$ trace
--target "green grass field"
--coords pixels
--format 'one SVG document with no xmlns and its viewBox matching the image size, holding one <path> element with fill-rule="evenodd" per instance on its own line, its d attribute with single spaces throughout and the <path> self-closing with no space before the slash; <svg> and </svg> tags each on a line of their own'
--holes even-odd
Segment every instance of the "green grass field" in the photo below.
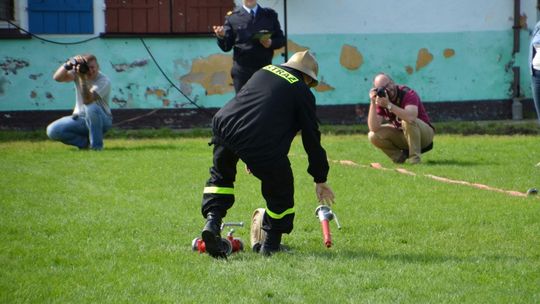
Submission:
<svg viewBox="0 0 540 304">
<path fill-rule="evenodd" d="M 199 210 L 202 192 L 212 157 L 206 138 L 150 139 L 140 140 L 108 139 L 103 152 L 82 151 L 50 141 L 0 141 L 0 303 L 540 303 L 540 199 L 534 196 L 518 197 L 461 185 L 443 183 L 424 176 L 430 174 L 523 192 L 532 187 L 540 188 L 540 136 L 475 136 L 441 135 L 436 137 L 435 150 L 425 155 L 422 166 L 403 166 L 418 175 L 413 176 L 359 166 L 347 166 L 332 162 L 329 181 L 336 194 L 336 204 L 333 208 L 343 227 L 339 232 L 331 222 L 334 246 L 328 249 L 323 246 L 320 224 L 313 213 L 317 205 L 312 178 L 306 173 L 307 161 L 298 137 L 295 141 L 290 156 L 295 174 L 297 212 L 294 232 L 283 239 L 294 251 L 265 258 L 248 251 L 233 255 L 226 261 L 218 261 L 191 251 L 191 240 L 198 236 L 204 222 Z M 351 160 L 363 166 L 376 161 L 391 169 L 397 168 L 370 145 L 365 135 L 323 136 L 323 143 L 331 160 Z M 264 206 L 257 179 L 243 172 L 243 165 L 239 164 L 236 191 L 237 202 L 225 220 L 249 222 L 253 209 Z M 249 248 L 249 229 L 237 228 L 236 234 Z"/>
</svg>

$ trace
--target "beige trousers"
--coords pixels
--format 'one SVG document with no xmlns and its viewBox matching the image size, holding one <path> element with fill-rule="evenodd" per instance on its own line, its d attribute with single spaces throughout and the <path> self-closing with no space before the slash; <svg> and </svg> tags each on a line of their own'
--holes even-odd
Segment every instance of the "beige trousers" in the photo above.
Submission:
<svg viewBox="0 0 540 304">
<path fill-rule="evenodd" d="M 402 155 L 402 150 L 409 150 L 408 158 L 413 162 L 420 162 L 421 149 L 429 145 L 433 141 L 434 133 L 433 129 L 423 121 L 419 119 L 409 123 L 402 121 L 402 130 L 396 128 L 390 124 L 385 124 L 376 132 L 369 132 L 368 137 L 372 144 L 383 151 L 393 161 L 397 163 L 401 163 L 405 161 Z"/>
</svg>

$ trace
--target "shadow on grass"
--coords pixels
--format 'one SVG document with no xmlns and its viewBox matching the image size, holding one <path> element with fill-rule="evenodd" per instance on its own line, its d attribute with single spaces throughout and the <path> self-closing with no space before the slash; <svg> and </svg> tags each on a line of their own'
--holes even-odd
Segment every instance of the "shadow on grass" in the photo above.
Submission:
<svg viewBox="0 0 540 304">
<path fill-rule="evenodd" d="M 441 159 L 439 160 L 427 160 L 423 162 L 423 164 L 431 166 L 444 166 L 448 165 L 457 166 L 469 166 L 488 165 L 494 165 L 498 163 L 496 163 L 487 161 L 477 162 L 467 160 L 445 159 Z"/>
<path fill-rule="evenodd" d="M 377 260 L 381 260 L 391 262 L 400 261 L 398 262 L 412 263 L 416 264 L 418 263 L 431 264 L 435 264 L 449 262 L 463 262 L 463 259 L 455 256 L 424 254 L 405 253 L 391 254 L 387 255 L 372 251 L 356 251 L 344 250 L 341 255 L 349 258 L 354 259 L 370 260 L 372 259 Z"/>
<path fill-rule="evenodd" d="M 528 259 L 521 257 L 514 256 L 494 255 L 493 256 L 487 255 L 461 257 L 448 255 L 426 254 L 405 253 L 391 254 L 382 254 L 377 252 L 361 250 L 357 251 L 347 250 L 341 250 L 339 251 L 320 251 L 308 253 L 307 255 L 334 260 L 336 257 L 353 259 L 356 260 L 376 260 L 390 262 L 400 262 L 414 264 L 438 264 L 450 262 L 461 263 L 477 263 L 478 261 L 505 262 L 527 262 Z"/>
<path fill-rule="evenodd" d="M 137 151 L 158 150 L 181 150 L 182 146 L 165 144 L 166 145 L 152 145 L 130 146 L 124 146 L 108 147 L 103 150 L 110 151 Z"/>
</svg>

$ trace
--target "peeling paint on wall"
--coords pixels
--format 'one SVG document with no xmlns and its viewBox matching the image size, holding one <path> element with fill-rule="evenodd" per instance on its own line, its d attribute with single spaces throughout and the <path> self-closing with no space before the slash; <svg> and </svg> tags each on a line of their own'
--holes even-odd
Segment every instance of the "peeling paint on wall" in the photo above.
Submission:
<svg viewBox="0 0 540 304">
<path fill-rule="evenodd" d="M 129 64 L 123 63 L 119 64 L 115 64 L 111 63 L 111 65 L 116 72 L 124 72 L 132 68 L 138 67 L 142 67 L 146 65 L 147 65 L 148 61 L 145 59 L 141 60 L 137 60 Z"/>
<path fill-rule="evenodd" d="M 112 100 L 113 103 L 117 105 L 121 108 L 122 108 L 126 107 L 127 103 L 127 100 L 118 98 L 117 97 L 113 97 Z"/>
<path fill-rule="evenodd" d="M 520 14 L 520 18 L 519 22 L 521 29 L 527 29 L 528 25 L 527 27 L 527 19 L 528 19 L 526 14 L 525 13 L 521 15 Z"/>
<path fill-rule="evenodd" d="M 30 79 L 35 80 L 36 80 L 44 74 L 40 73 L 38 74 L 30 74 L 29 77 Z"/>
<path fill-rule="evenodd" d="M 349 45 L 346 44 L 342 46 L 340 58 L 340 64 L 344 67 L 350 70 L 356 70 L 360 68 L 363 63 L 363 57 L 356 47 Z"/>
<path fill-rule="evenodd" d="M 171 103 L 170 99 L 166 98 L 164 98 L 168 96 L 168 90 L 161 89 L 159 88 L 154 88 L 154 89 L 147 87 L 145 93 L 145 98 L 149 96 L 150 95 L 155 95 L 161 102 L 163 107 L 168 107 Z"/>
<path fill-rule="evenodd" d="M 30 94 L 30 98 L 35 99 L 37 96 L 37 92 L 33 90 L 32 90 Z"/>
<path fill-rule="evenodd" d="M 427 48 L 423 48 L 419 50 L 416 65 L 416 71 L 418 71 L 431 63 L 434 57 L 433 56 L 428 50 Z"/>
<path fill-rule="evenodd" d="M 233 91 L 232 80 L 230 73 L 232 66 L 232 55 L 215 54 L 205 58 L 197 59 L 193 61 L 190 73 L 181 77 L 180 80 L 187 83 L 197 83 L 203 86 L 206 91 L 206 95 L 222 94 Z"/>
<path fill-rule="evenodd" d="M 165 96 L 167 96 L 167 92 L 165 90 L 161 89 L 155 89 L 147 88 L 145 94 L 145 96 L 151 95 L 155 95 L 159 98 L 161 98 Z"/>
<path fill-rule="evenodd" d="M 449 58 L 454 56 L 455 54 L 455 50 L 453 49 L 448 48 L 443 51 L 443 55 L 445 58 Z"/>
<path fill-rule="evenodd" d="M 409 65 L 410 66 L 407 66 L 405 67 L 407 74 L 411 75 L 412 73 L 413 75 L 414 69 L 413 67 Z"/>
<path fill-rule="evenodd" d="M 318 85 L 315 88 L 315 89 L 317 92 L 321 92 L 332 91 L 336 89 L 324 81 L 324 78 L 321 77 L 321 78 Z"/>
<path fill-rule="evenodd" d="M 29 66 L 30 65 L 28 62 L 21 59 L 17 59 L 10 57 L 5 57 L 5 60 L 0 62 L 0 69 L 2 69 L 3 70 L 5 75 L 9 75 L 9 73 L 16 75 L 18 70 L 22 69 Z"/>
<path fill-rule="evenodd" d="M 287 43 L 287 49 L 289 57 L 293 55 L 293 54 L 297 52 L 301 52 L 309 49 L 309 48 L 298 44 L 291 40 L 288 40 Z M 277 49 L 274 52 L 274 57 L 278 56 L 282 56 L 282 55 L 284 52 L 284 47 Z"/>
<path fill-rule="evenodd" d="M 5 86 L 5 85 L 10 82 L 5 78 L 3 77 L 0 77 L 0 95 L 4 95 L 6 91 Z"/>
</svg>

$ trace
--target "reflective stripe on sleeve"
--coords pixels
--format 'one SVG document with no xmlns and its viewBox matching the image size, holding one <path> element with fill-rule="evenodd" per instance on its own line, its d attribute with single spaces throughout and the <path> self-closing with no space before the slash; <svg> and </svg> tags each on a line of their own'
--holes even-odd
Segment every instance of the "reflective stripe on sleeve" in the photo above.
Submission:
<svg viewBox="0 0 540 304">
<path fill-rule="evenodd" d="M 223 194 L 234 195 L 234 188 L 228 187 L 223 187 L 211 186 L 209 187 L 205 187 L 203 193 L 206 194 Z"/>
<path fill-rule="evenodd" d="M 265 211 L 271 218 L 276 219 L 282 219 L 284 216 L 295 213 L 295 212 L 294 208 L 290 208 L 284 211 L 283 213 L 279 214 L 275 213 L 271 211 L 267 208 L 266 207 Z"/>
</svg>

